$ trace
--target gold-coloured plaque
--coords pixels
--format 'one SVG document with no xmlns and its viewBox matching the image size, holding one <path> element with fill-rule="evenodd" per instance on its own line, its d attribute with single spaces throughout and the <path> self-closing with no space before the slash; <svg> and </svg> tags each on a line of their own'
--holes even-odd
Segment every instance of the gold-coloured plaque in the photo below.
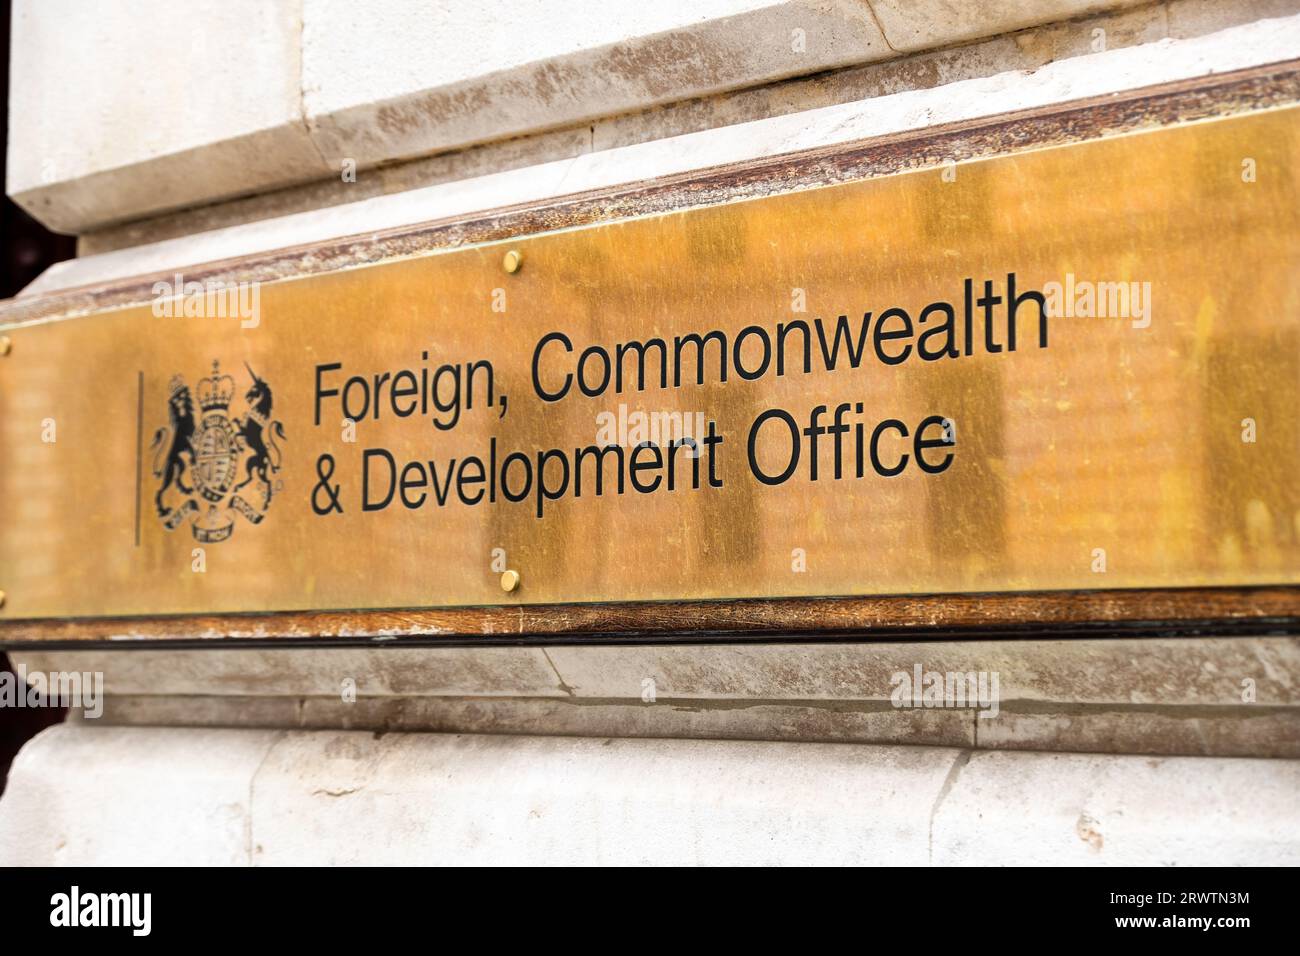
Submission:
<svg viewBox="0 0 1300 956">
<path fill-rule="evenodd" d="M 531 603 L 1300 583 L 1300 112 L 1285 108 L 645 218 L 521 238 L 256 286 L 204 289 L 177 275 L 146 305 L 8 326 L 0 375 L 0 616 L 18 618 Z"/>
</svg>

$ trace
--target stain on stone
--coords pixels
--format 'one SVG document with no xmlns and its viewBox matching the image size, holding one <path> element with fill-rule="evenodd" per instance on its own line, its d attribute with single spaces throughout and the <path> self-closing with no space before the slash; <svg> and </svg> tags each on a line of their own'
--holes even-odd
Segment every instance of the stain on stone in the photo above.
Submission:
<svg viewBox="0 0 1300 956">
<path fill-rule="evenodd" d="M 1079 838 L 1088 845 L 1095 852 L 1101 852 L 1104 844 L 1104 838 L 1099 829 L 1098 821 L 1086 813 L 1082 813 L 1076 824 L 1076 832 Z"/>
<path fill-rule="evenodd" d="M 355 787 L 353 788 L 318 788 L 312 791 L 313 795 L 332 797 L 338 797 L 350 795 L 358 792 L 363 788 Z"/>
</svg>

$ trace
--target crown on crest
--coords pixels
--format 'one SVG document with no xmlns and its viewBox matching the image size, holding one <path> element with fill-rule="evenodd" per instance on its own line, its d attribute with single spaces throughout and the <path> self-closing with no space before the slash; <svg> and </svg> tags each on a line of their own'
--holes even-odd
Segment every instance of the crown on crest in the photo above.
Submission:
<svg viewBox="0 0 1300 956">
<path fill-rule="evenodd" d="M 196 387 L 196 396 L 201 409 L 205 412 L 226 410 L 234 396 L 235 384 L 232 376 L 219 374 L 219 362 L 214 360 L 213 365 L 213 372 L 211 376 L 200 379 Z"/>
</svg>

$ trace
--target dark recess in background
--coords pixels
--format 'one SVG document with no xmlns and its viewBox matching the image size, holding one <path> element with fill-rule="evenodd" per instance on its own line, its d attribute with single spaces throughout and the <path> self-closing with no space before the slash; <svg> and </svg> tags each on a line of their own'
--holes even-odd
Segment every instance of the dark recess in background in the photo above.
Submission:
<svg viewBox="0 0 1300 956">
<path fill-rule="evenodd" d="M 12 297 L 52 264 L 75 256 L 75 239 L 50 233 L 5 196 L 0 201 L 0 299 Z M 24 742 L 45 727 L 63 720 L 65 713 L 64 709 L 2 707 L 0 711 L 0 793 L 2 793 L 12 759 Z M 0 182 L 5 179 L 7 150 L 11 0 L 0 0 Z M 7 656 L 0 653 L 0 672 L 13 672 Z M 0 502 L 0 513 L 7 506 L 13 507 L 13 502 Z"/>
</svg>

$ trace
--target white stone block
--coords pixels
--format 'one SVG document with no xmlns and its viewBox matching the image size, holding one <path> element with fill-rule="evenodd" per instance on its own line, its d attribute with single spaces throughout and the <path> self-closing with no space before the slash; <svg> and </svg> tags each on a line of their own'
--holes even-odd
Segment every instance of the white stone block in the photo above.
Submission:
<svg viewBox="0 0 1300 956">
<path fill-rule="evenodd" d="M 11 767 L 0 807 L 0 865 L 237 865 L 249 861 L 252 826 L 250 785 L 256 770 L 281 732 L 216 730 L 199 732 L 162 728 L 114 728 L 93 726 L 88 722 L 71 722 L 50 727 L 24 745 Z"/>
<path fill-rule="evenodd" d="M 631 0 L 561 5 L 540 0 L 487 0 L 477 3 L 418 0 L 297 0 L 269 3 L 258 0 L 107 0 L 89 7 L 75 0 L 16 0 L 14 15 L 7 193 L 34 216 L 56 231 L 76 232 L 301 182 L 338 177 L 344 158 L 363 167 L 577 123 L 592 118 L 893 55 L 864 3 L 841 0 L 713 0 L 649 4 Z"/>
<path fill-rule="evenodd" d="M 298 4 L 255 0 L 106 0 L 90 5 L 74 0 L 16 0 L 13 7 L 7 193 L 22 207 L 55 231 L 71 232 L 169 209 L 328 175 L 329 169 L 311 142 L 301 109 Z"/>
<path fill-rule="evenodd" d="M 254 808 L 258 863 L 335 864 L 487 864 L 760 865 L 802 860 L 811 863 L 925 863 L 930 810 L 957 753 L 943 748 L 878 748 L 817 744 L 412 734 L 387 735 L 379 741 L 362 733 L 294 734 L 273 752 L 258 778 Z"/>
<path fill-rule="evenodd" d="M 934 863 L 950 865 L 1296 866 L 1300 861 L 1300 760 L 1174 758 L 998 752 L 976 752 L 959 772 L 934 818 Z"/>
</svg>

